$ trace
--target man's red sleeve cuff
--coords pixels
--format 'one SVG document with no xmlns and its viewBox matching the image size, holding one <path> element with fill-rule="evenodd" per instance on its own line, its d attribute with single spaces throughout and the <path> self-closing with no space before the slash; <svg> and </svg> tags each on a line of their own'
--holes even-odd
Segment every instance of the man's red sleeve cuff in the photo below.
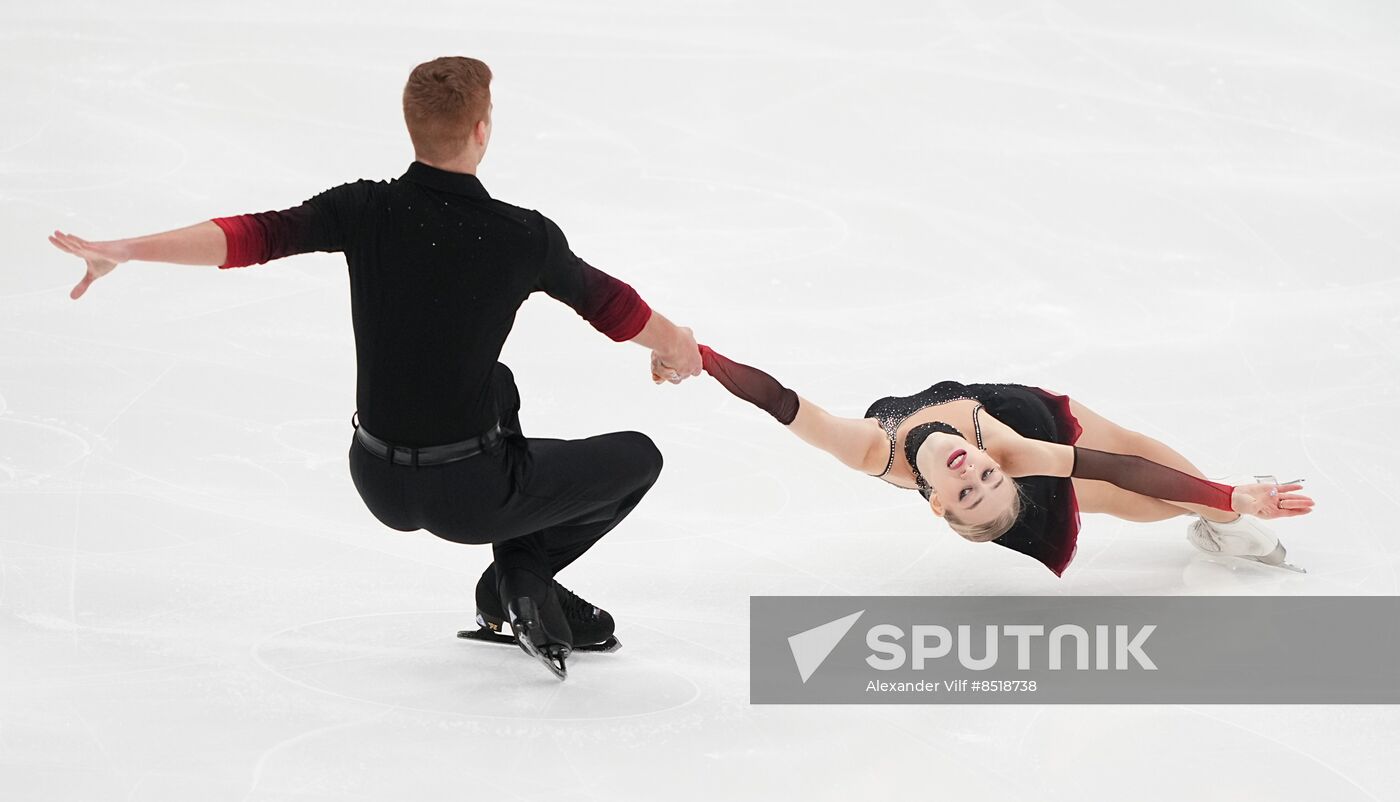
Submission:
<svg viewBox="0 0 1400 802">
<path fill-rule="evenodd" d="M 638 335 L 649 320 L 652 312 L 650 307 L 631 286 L 619 281 L 617 290 L 589 321 L 596 329 L 617 342 L 629 341 Z"/>
<path fill-rule="evenodd" d="M 260 257 L 265 245 L 261 226 L 257 224 L 251 215 L 217 218 L 211 219 L 225 234 L 227 251 L 225 262 L 217 267 L 222 269 L 247 266 L 266 261 Z"/>
</svg>

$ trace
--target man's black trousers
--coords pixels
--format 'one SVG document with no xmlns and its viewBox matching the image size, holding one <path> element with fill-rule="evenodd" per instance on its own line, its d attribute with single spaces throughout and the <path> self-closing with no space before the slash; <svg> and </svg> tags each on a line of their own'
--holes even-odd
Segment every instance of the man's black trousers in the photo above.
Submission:
<svg viewBox="0 0 1400 802">
<path fill-rule="evenodd" d="M 385 525 L 404 532 L 425 529 L 439 537 L 460 543 L 493 545 L 496 570 L 525 569 L 546 580 L 579 557 L 627 516 L 656 481 L 662 468 L 662 455 L 648 436 L 635 431 L 617 432 L 576 440 L 527 438 L 520 434 L 518 416 L 513 413 L 502 423 L 511 433 L 490 449 L 467 459 L 442 465 L 417 467 L 393 464 L 372 454 L 352 439 L 350 458 L 351 477 L 367 508 Z M 495 588 L 489 567 L 485 579 Z"/>
</svg>

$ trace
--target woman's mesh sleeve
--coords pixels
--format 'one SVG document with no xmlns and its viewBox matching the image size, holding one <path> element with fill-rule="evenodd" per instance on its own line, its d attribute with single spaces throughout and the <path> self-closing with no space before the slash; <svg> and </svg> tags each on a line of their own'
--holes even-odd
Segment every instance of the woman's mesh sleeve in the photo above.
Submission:
<svg viewBox="0 0 1400 802">
<path fill-rule="evenodd" d="M 758 407 L 771 415 L 781 423 L 788 426 L 795 418 L 800 404 L 795 392 L 785 387 L 767 373 L 753 367 L 732 361 L 704 345 L 699 345 L 704 369 L 724 386 L 731 394 Z"/>
<path fill-rule="evenodd" d="M 1233 487 L 1197 478 L 1139 456 L 1110 453 L 1075 446 L 1074 451 L 1074 467 L 1071 475 L 1076 478 L 1106 481 L 1124 489 L 1157 499 L 1191 503 L 1231 512 Z"/>
</svg>

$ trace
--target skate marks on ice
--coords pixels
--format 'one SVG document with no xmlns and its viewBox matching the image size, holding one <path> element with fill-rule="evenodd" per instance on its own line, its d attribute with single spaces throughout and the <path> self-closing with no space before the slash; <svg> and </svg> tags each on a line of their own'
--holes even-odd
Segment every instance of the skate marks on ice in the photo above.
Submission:
<svg viewBox="0 0 1400 802">
<path fill-rule="evenodd" d="M 459 640 L 453 633 L 474 621 L 472 610 L 398 611 L 310 621 L 269 635 L 251 648 L 252 657 L 266 670 L 291 684 L 338 698 L 420 713 L 492 719 L 594 720 L 631 718 L 673 711 L 698 699 L 701 691 L 693 680 L 649 661 L 628 659 L 626 652 L 604 655 L 581 652 L 570 659 L 570 682 L 557 683 L 518 648 L 483 648 Z M 561 690 L 545 697 L 541 693 L 558 684 Z"/>
<path fill-rule="evenodd" d="M 30 420 L 7 415 L 0 408 L 0 441 L 6 444 L 5 453 L 0 453 L 0 480 L 23 480 L 35 485 L 81 461 L 94 451 L 91 442 L 75 430 L 75 426 L 56 421 Z M 22 455 L 24 459 L 15 459 L 12 455 Z"/>
</svg>

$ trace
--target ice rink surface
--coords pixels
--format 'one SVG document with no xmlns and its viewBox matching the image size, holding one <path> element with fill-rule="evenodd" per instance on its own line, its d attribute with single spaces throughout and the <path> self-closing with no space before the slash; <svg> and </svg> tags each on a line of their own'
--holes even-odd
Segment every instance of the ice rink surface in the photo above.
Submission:
<svg viewBox="0 0 1400 802">
<path fill-rule="evenodd" d="M 142 3 L 7 4 L 0 17 L 0 555 L 0 797 L 10 800 L 917 799 L 1383 800 L 1400 798 L 1400 711 L 1392 706 L 750 706 L 748 699 L 748 596 L 773 594 L 1084 595 L 1393 595 L 1400 591 L 1396 449 L 1400 444 L 1400 14 L 1389 3 L 833 2 L 548 3 Z M 362 507 L 347 474 L 354 366 L 344 262 L 337 254 L 307 255 L 240 271 L 130 263 L 71 303 L 81 264 L 44 240 L 55 227 L 95 240 L 162 231 L 216 216 L 288 207 L 346 180 L 399 177 L 413 157 L 398 109 L 401 85 L 414 64 L 445 54 L 477 55 L 494 67 L 495 134 L 480 176 L 493 196 L 550 214 L 582 257 L 633 284 L 652 305 L 731 356 L 759 366 L 841 415 L 946 378 L 1044 385 L 1176 447 L 1212 475 L 1247 472 L 1306 477 L 1318 512 L 1277 527 L 1304 575 L 1205 558 L 1184 542 L 1185 519 L 1141 526 L 1086 515 L 1078 556 L 1062 579 L 1009 550 L 964 542 L 931 518 L 916 496 L 855 475 L 707 380 L 653 387 L 642 348 L 612 343 L 542 294 L 525 305 L 503 358 L 519 377 L 527 434 L 564 437 L 639 428 L 661 445 L 668 468 L 640 509 L 560 579 L 618 616 L 621 653 L 577 656 L 562 685 L 516 650 L 456 641 L 472 615 L 471 589 L 490 552 L 384 528 Z"/>
</svg>

